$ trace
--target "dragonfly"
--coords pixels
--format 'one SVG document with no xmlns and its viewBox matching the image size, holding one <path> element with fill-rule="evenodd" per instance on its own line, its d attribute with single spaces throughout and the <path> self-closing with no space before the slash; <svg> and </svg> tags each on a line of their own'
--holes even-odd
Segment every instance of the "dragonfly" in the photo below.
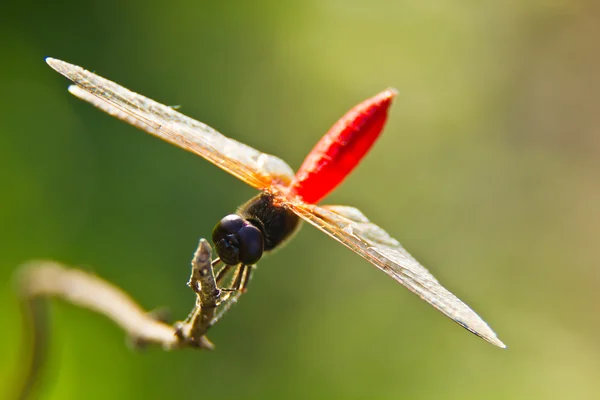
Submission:
<svg viewBox="0 0 600 400">
<path fill-rule="evenodd" d="M 70 93 L 109 114 L 159 138 L 202 157 L 260 191 L 234 213 L 226 216 L 217 223 L 212 232 L 213 245 L 218 255 L 212 265 L 223 263 L 223 268 L 216 274 L 218 283 L 228 271 L 235 270 L 232 291 L 245 292 L 254 266 L 266 254 L 279 247 L 293 236 L 304 220 L 363 258 L 455 322 L 486 341 L 501 348 L 507 347 L 489 326 L 477 313 L 438 282 L 434 276 L 407 252 L 401 244 L 354 207 L 335 205 L 316 205 L 328 194 L 354 169 L 368 152 L 382 131 L 392 102 L 397 93 L 394 89 L 388 89 L 360 103 L 345 114 L 319 141 L 296 172 L 283 160 L 225 136 L 207 125 L 184 115 L 172 107 L 157 102 L 80 67 L 54 58 L 45 58 L 48 65 L 74 83 L 69 88 Z"/>
</svg>

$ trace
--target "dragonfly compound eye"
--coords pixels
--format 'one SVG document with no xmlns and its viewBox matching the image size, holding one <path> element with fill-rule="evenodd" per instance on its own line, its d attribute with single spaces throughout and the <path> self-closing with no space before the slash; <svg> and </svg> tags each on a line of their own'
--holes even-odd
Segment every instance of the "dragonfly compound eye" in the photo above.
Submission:
<svg viewBox="0 0 600 400">
<path fill-rule="evenodd" d="M 255 226 L 251 224 L 248 224 L 241 228 L 238 233 L 239 241 L 239 256 L 240 262 L 246 265 L 252 265 L 257 263 L 261 257 L 263 253 L 264 244 L 262 232 Z"/>
<path fill-rule="evenodd" d="M 225 217 L 217 224 L 213 230 L 212 238 L 217 252 L 222 261 L 228 265 L 236 265 L 241 263 L 247 265 L 253 265 L 261 258 L 263 251 L 263 237 L 262 233 L 259 229 L 236 214 L 232 214 Z"/>
</svg>

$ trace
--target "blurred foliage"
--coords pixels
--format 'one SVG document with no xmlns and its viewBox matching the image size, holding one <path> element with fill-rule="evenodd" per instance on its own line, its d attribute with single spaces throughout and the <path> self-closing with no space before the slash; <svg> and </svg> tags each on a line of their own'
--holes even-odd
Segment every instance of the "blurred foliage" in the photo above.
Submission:
<svg viewBox="0 0 600 400">
<path fill-rule="evenodd" d="M 42 58 L 50 55 L 85 67 L 167 104 L 182 105 L 181 111 L 241 141 L 287 160 L 294 169 L 329 126 L 351 106 L 390 85 L 400 90 L 385 133 L 364 162 L 326 202 L 355 205 L 396 237 L 450 289 L 479 311 L 509 347 L 504 352 L 468 334 L 354 254 L 307 225 L 287 247 L 261 261 L 247 295 L 209 335 L 217 346 L 215 352 L 128 351 L 121 331 L 104 318 L 62 303 L 53 302 L 52 349 L 42 391 L 44 399 L 169 398 L 292 398 L 600 399 L 599 277 L 600 178 L 600 52 L 600 9 L 597 2 L 559 0 L 518 2 L 350 1 L 263 2 L 144 1 L 50 2 L 33 0 L 4 4 L 0 20 L 0 241 L 1 307 L 4 323 L 0 335 L 0 397 L 18 376 L 23 331 L 10 277 L 21 262 L 33 258 L 50 258 L 91 270 L 126 289 L 147 308 L 169 305 L 175 318 L 184 318 L 194 298 L 185 286 L 191 257 L 199 236 L 208 237 L 217 220 L 250 197 L 254 191 L 200 158 L 155 139 L 86 105 L 66 93 L 67 81 L 46 66 Z"/>
</svg>

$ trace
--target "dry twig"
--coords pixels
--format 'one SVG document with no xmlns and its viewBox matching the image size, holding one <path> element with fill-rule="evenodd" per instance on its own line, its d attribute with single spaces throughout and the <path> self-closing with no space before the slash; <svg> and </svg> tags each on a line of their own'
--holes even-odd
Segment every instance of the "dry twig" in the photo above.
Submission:
<svg viewBox="0 0 600 400">
<path fill-rule="evenodd" d="M 221 292 L 216 283 L 213 268 L 212 255 L 210 246 L 206 240 L 201 239 L 192 261 L 192 271 L 188 284 L 197 295 L 195 304 L 187 319 L 172 326 L 155 318 L 149 313 L 143 310 L 132 298 L 121 289 L 97 276 L 81 270 L 69 268 L 52 261 L 32 261 L 20 267 L 17 278 L 17 286 L 22 301 L 26 326 L 25 332 L 32 335 L 30 354 L 24 381 L 17 397 L 24 400 L 31 395 L 42 368 L 45 356 L 48 333 L 46 312 L 41 300 L 50 297 L 56 297 L 107 316 L 125 331 L 135 344 L 142 345 L 157 344 L 168 350 L 185 347 L 190 347 L 211 350 L 214 346 L 204 334 L 216 322 L 215 313 L 217 306 L 221 304 Z"/>
</svg>

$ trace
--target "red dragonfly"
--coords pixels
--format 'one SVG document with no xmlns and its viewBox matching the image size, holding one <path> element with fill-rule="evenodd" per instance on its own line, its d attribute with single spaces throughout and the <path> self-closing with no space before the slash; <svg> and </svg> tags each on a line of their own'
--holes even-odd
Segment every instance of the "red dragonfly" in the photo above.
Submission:
<svg viewBox="0 0 600 400">
<path fill-rule="evenodd" d="M 225 136 L 205 124 L 190 118 L 169 107 L 142 96 L 82 68 L 53 58 L 46 58 L 48 65 L 75 83 L 68 90 L 75 96 L 92 104 L 107 113 L 149 133 L 204 158 L 255 188 L 261 190 L 260 194 L 241 206 L 237 213 L 224 217 L 213 230 L 213 242 L 220 259 L 226 267 L 239 266 L 248 268 L 243 289 L 249 280 L 250 267 L 258 262 L 262 255 L 278 247 L 298 229 L 301 220 L 308 222 L 371 263 L 470 332 L 501 348 L 506 347 L 489 326 L 469 307 L 440 284 L 433 275 L 410 255 L 401 244 L 378 226 L 372 223 L 356 208 L 345 206 L 321 206 L 315 205 L 340 183 L 362 159 L 379 135 L 387 118 L 387 111 L 397 91 L 391 89 L 386 90 L 354 107 L 334 125 L 312 150 L 296 174 L 281 158 L 266 154 Z"/>
</svg>

